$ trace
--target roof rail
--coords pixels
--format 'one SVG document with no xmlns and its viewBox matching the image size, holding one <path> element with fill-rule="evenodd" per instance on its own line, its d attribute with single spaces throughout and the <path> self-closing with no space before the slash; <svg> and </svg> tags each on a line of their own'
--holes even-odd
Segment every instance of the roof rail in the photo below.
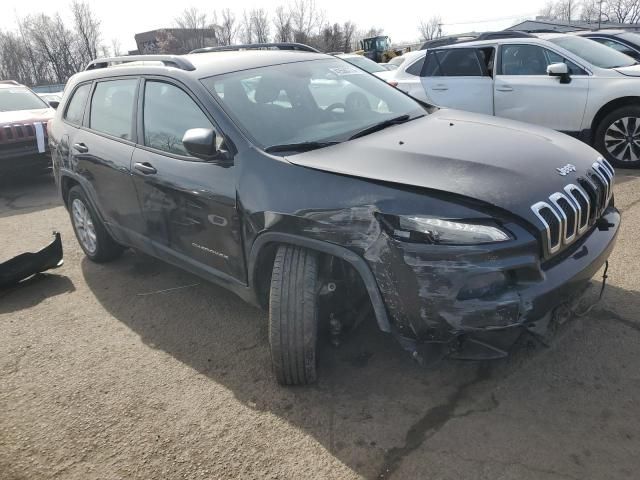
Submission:
<svg viewBox="0 0 640 480">
<path fill-rule="evenodd" d="M 0 80 L 0 84 L 5 84 L 21 86 L 22 85 L 18 82 L 14 80 Z"/>
<path fill-rule="evenodd" d="M 183 70 L 191 71 L 195 70 L 194 65 L 184 57 L 176 55 L 130 55 L 126 56 L 110 57 L 96 59 L 90 62 L 84 70 L 91 70 L 101 68 L 106 68 L 113 64 L 118 64 L 149 61 L 161 62 L 166 66 L 174 67 Z"/>
<path fill-rule="evenodd" d="M 262 43 L 244 44 L 224 46 L 199 48 L 189 52 L 191 54 L 213 52 L 230 51 L 253 50 L 266 50 L 270 49 L 283 50 L 304 51 L 309 52 L 321 53 L 320 51 L 310 46 L 304 44 L 292 42 L 276 42 L 272 43 Z"/>
<path fill-rule="evenodd" d="M 424 42 L 420 49 L 434 48 L 473 41 L 512 38 L 530 38 L 535 37 L 533 34 L 522 31 L 517 31 L 505 30 L 503 31 L 494 31 L 478 33 L 466 33 L 438 38 Z"/>
<path fill-rule="evenodd" d="M 477 40 L 489 40 L 493 39 L 516 38 L 531 38 L 535 36 L 530 33 L 522 31 L 516 31 L 504 30 L 506 31 L 486 32 L 482 33 L 478 36 Z"/>
</svg>

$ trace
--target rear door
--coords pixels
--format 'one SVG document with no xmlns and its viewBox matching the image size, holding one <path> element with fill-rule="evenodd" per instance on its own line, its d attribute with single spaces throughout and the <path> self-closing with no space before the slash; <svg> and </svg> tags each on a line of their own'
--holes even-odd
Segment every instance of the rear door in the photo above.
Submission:
<svg viewBox="0 0 640 480">
<path fill-rule="evenodd" d="M 138 120 L 139 130 L 138 145 L 133 154 L 133 175 L 148 234 L 159 257 L 200 274 L 235 279 L 246 284 L 239 215 L 236 206 L 235 167 L 228 156 L 210 162 L 191 157 L 182 144 L 184 133 L 191 128 L 213 128 L 216 132 L 218 147 L 224 147 L 223 136 L 197 98 L 182 85 L 163 78 L 145 79 L 138 105 L 140 115 Z"/>
<path fill-rule="evenodd" d="M 553 51 L 539 45 L 529 44 L 505 44 L 500 46 L 498 68 L 495 84 L 495 115 L 498 116 L 544 126 L 564 132 L 576 133 L 581 130 L 589 90 L 589 75 L 584 69 Z M 558 77 L 549 76 L 546 71 L 547 65 L 563 62 L 568 65 L 571 76 L 570 83 L 563 84 Z"/>
<path fill-rule="evenodd" d="M 484 64 L 484 59 L 476 48 L 451 48 L 428 51 L 421 75 L 421 81 L 429 102 L 439 106 L 492 115 L 493 111 L 493 81 Z"/>
<path fill-rule="evenodd" d="M 141 214 L 131 173 L 131 161 L 134 149 L 135 127 L 135 107 L 139 81 L 139 77 L 120 77 L 113 79 L 102 80 L 94 83 L 88 109 L 84 116 L 83 127 L 77 130 L 70 141 L 71 159 L 73 170 L 85 179 L 85 187 L 103 219 L 118 240 L 130 246 L 144 247 L 144 229 L 141 220 Z"/>
</svg>

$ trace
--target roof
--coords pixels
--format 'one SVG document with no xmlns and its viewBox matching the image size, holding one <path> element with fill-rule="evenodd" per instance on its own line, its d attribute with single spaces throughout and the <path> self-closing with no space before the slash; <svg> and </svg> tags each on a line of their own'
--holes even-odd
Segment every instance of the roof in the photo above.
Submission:
<svg viewBox="0 0 640 480">
<path fill-rule="evenodd" d="M 583 30 L 590 31 L 598 29 L 598 23 L 580 22 L 568 22 L 558 21 L 542 17 L 534 19 L 526 20 L 510 27 L 504 30 L 517 30 L 533 32 L 544 30 L 547 31 L 570 32 Z M 640 24 L 625 24 L 601 22 L 600 29 L 640 30 Z"/>
<path fill-rule="evenodd" d="M 82 79 L 96 78 L 114 75 L 113 71 L 122 74 L 122 68 L 129 68 L 137 73 L 161 74 L 166 73 L 168 68 L 185 76 L 190 76 L 198 79 L 231 72 L 268 66 L 295 62 L 334 58 L 328 55 L 319 53 L 284 50 L 246 50 L 240 51 L 207 52 L 187 55 L 172 56 L 173 58 L 184 59 L 186 64 L 190 64 L 195 68 L 187 70 L 163 65 L 149 55 L 149 63 L 137 61 L 130 64 L 115 65 L 108 68 L 96 68 L 76 74 Z"/>
</svg>

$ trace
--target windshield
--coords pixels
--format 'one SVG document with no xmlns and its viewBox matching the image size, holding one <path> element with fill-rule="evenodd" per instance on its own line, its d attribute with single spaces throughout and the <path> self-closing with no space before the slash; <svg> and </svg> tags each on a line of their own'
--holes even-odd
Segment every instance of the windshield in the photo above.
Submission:
<svg viewBox="0 0 640 480">
<path fill-rule="evenodd" d="M 359 56 L 348 56 L 344 57 L 338 57 L 370 73 L 374 73 L 384 71 L 386 71 L 386 69 L 377 63 L 365 57 Z"/>
<path fill-rule="evenodd" d="M 307 142 L 326 142 L 345 141 L 355 134 L 376 124 L 406 115 L 411 120 L 426 113 L 424 108 L 415 101 L 379 79 L 341 60 L 333 58 L 284 64 L 253 69 L 205 78 L 202 83 L 217 98 L 234 121 L 263 148 Z"/>
<path fill-rule="evenodd" d="M 549 39 L 550 42 L 562 47 L 597 67 L 609 69 L 633 65 L 637 62 L 632 58 L 611 48 L 591 40 L 581 37 L 567 36 Z"/>
<path fill-rule="evenodd" d="M 48 108 L 48 105 L 42 101 L 39 97 L 26 88 L 22 87 L 0 88 L 0 111 L 8 111 L 31 110 Z"/>
</svg>

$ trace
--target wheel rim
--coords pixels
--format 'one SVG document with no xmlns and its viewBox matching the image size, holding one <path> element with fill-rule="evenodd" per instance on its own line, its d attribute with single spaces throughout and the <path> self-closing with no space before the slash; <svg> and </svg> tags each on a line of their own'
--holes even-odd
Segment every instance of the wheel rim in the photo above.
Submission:
<svg viewBox="0 0 640 480">
<path fill-rule="evenodd" d="M 97 238 L 95 228 L 88 209 L 84 203 L 79 199 L 74 199 L 72 203 L 72 215 L 74 227 L 81 245 L 91 254 L 95 253 L 97 246 Z"/>
<path fill-rule="evenodd" d="M 621 162 L 635 162 L 640 160 L 640 118 L 634 117 L 624 117 L 615 121 L 607 128 L 604 138 L 604 144 L 607 151 L 612 157 Z"/>
</svg>

